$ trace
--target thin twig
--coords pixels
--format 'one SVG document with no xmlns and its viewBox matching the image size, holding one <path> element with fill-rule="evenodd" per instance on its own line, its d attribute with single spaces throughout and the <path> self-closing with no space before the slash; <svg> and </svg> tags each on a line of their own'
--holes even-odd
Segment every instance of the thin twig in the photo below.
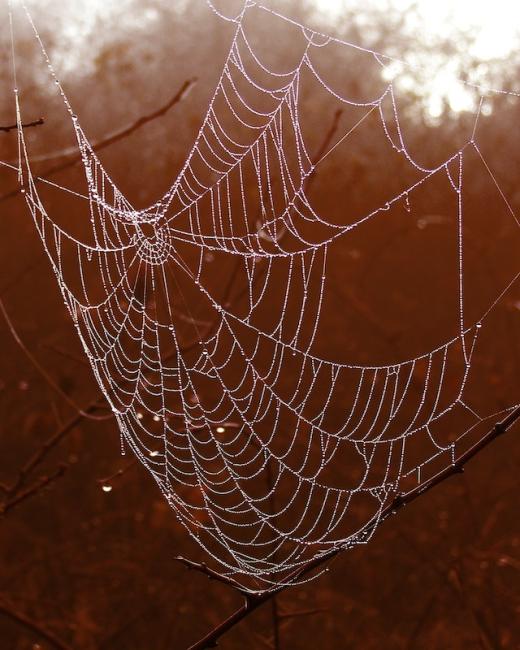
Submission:
<svg viewBox="0 0 520 650">
<path fill-rule="evenodd" d="M 91 402 L 85 409 L 79 409 L 74 405 L 78 412 L 40 447 L 20 470 L 17 478 L 12 485 L 0 485 L 0 489 L 6 494 L 7 499 L 0 507 L 0 512 L 4 514 L 23 501 L 43 489 L 65 472 L 65 466 L 61 466 L 54 474 L 42 478 L 24 491 L 20 492 L 32 472 L 45 458 L 49 452 L 63 440 L 83 419 L 91 417 L 93 413 L 103 407 L 105 400 L 103 396 Z M 132 124 L 100 141 L 92 147 L 95 151 L 109 146 L 127 137 L 146 124 L 166 114 L 171 108 L 184 99 L 195 83 L 197 79 L 189 79 L 183 83 L 176 93 L 166 104 L 157 110 L 138 119 Z M 64 394 L 23 343 L 7 313 L 4 303 L 0 300 L 0 310 L 14 339 L 49 384 L 61 394 L 69 403 L 71 398 Z M 45 174 L 55 173 L 73 165 L 80 160 L 82 156 L 75 156 L 74 158 L 45 172 Z M 30 123 L 22 124 L 23 128 L 43 124 L 45 120 L 41 119 Z M 9 131 L 18 127 L 14 125 L 7 127 L 0 127 L 0 131 Z M 19 189 L 1 197 L 2 200 L 18 193 Z M 119 476 L 129 468 L 131 464 L 123 470 L 120 470 L 115 474 Z M 43 180 L 41 176 L 34 180 Z"/>
<path fill-rule="evenodd" d="M 31 619 L 26 615 L 14 609 L 12 606 L 8 605 L 4 602 L 0 602 L 0 613 L 28 630 L 41 639 L 47 641 L 54 648 L 58 650 L 71 650 L 70 646 L 58 638 L 52 633 L 45 629 L 38 623 Z"/>
<path fill-rule="evenodd" d="M 124 467 L 119 469 L 112 474 L 104 478 L 97 479 L 97 483 L 104 486 L 110 485 L 113 480 L 119 478 L 125 474 L 133 467 L 137 464 L 137 457 L 135 457 L 127 463 Z"/>
<path fill-rule="evenodd" d="M 170 100 L 163 106 L 157 110 L 151 113 L 138 118 L 134 123 L 112 134 L 92 145 L 92 151 L 98 151 L 115 143 L 127 137 L 148 123 L 164 115 L 173 107 L 184 99 L 196 83 L 196 77 L 185 81 Z M 34 177 L 34 183 L 38 182 L 45 181 L 47 176 L 55 174 L 73 166 L 82 160 L 81 154 L 76 154 L 64 162 L 54 166 L 44 171 L 41 175 Z M 0 196 L 0 202 L 17 195 L 20 193 L 21 187 Z"/>
<path fill-rule="evenodd" d="M 226 307 L 230 304 L 236 303 L 245 295 L 249 292 L 250 288 L 249 286 L 242 287 L 240 291 L 231 299 L 231 295 L 242 263 L 239 256 L 231 272 L 220 302 Z M 334 114 L 329 128 L 325 134 L 324 138 L 313 157 L 313 160 L 319 161 L 330 144 L 337 130 L 340 119 L 343 113 L 343 109 L 337 109 Z M 301 189 L 302 193 L 307 193 L 316 177 L 317 171 L 315 167 L 305 179 Z M 253 289 L 263 277 L 267 271 L 268 267 L 264 264 L 252 280 Z M 202 337 L 207 339 L 218 326 L 219 319 L 217 318 L 208 328 Z M 195 347 L 199 344 L 200 337 L 196 337 L 183 347 L 183 351 Z"/>
<path fill-rule="evenodd" d="M 369 536 L 373 533 L 378 525 L 413 501 L 450 477 L 463 471 L 466 464 L 481 451 L 504 433 L 516 422 L 520 419 L 520 405 L 502 420 L 494 425 L 492 429 L 468 450 L 460 456 L 458 460 L 421 485 L 405 494 L 399 494 L 374 518 L 366 525 L 362 532 L 364 537 Z M 196 643 L 191 646 L 189 650 L 202 650 L 216 646 L 219 638 L 263 604 L 271 600 L 274 596 L 341 553 L 344 548 L 335 548 L 329 552 L 313 558 L 290 574 L 284 584 L 270 591 L 251 595 L 243 605 Z"/>
<path fill-rule="evenodd" d="M 93 416 L 88 413 L 83 412 L 80 408 L 59 385 L 36 358 L 22 340 L 9 315 L 1 296 L 0 298 L 0 311 L 5 321 L 9 331 L 17 344 L 28 359 L 49 386 L 67 402 L 71 407 L 85 418 L 100 419 L 107 419 L 112 416 Z"/>
<path fill-rule="evenodd" d="M 23 129 L 39 126 L 44 124 L 45 122 L 43 117 L 38 119 L 27 123 L 23 123 L 19 126 Z M 7 126 L 0 126 L 0 132 L 8 132 L 19 129 L 18 123 Z"/>
<path fill-rule="evenodd" d="M 176 556 L 174 559 L 181 563 L 188 569 L 197 571 L 203 574 L 208 578 L 222 583 L 240 592 L 247 600 L 251 596 L 245 591 L 244 591 L 240 584 L 231 578 L 215 571 L 203 563 L 198 563 L 181 556 Z"/>
<path fill-rule="evenodd" d="M 31 486 L 22 492 L 18 492 L 15 496 L 0 505 L 0 517 L 6 514 L 11 510 L 23 502 L 39 493 L 64 475 L 69 466 L 68 464 L 62 463 L 55 471 L 47 476 L 42 477 Z"/>
<path fill-rule="evenodd" d="M 85 356 L 86 355 L 78 356 L 51 343 L 42 342 L 38 344 L 40 349 L 45 349 L 51 351 L 60 356 L 64 358 L 72 361 L 82 366 L 90 368 L 90 365 Z"/>
<path fill-rule="evenodd" d="M 79 412 L 74 416 L 40 446 L 40 447 L 20 470 L 17 478 L 13 484 L 7 490 L 8 496 L 13 499 L 26 482 L 27 478 L 32 472 L 45 458 L 50 451 L 59 444 L 64 437 L 71 431 L 85 418 L 85 414 L 92 413 L 104 405 L 104 399 L 100 398 L 90 403 L 86 408 Z"/>
<path fill-rule="evenodd" d="M 249 612 L 257 606 L 251 607 L 256 599 L 250 594 L 246 594 L 238 583 L 210 569 L 206 565 L 193 562 L 184 558 L 176 558 L 190 568 L 195 569 L 214 579 L 233 587 L 246 596 L 246 603 L 238 612 Z M 338 127 L 343 110 L 338 108 L 334 114 L 329 128 L 315 154 L 314 159 L 319 161 L 328 147 Z M 240 267 L 241 262 L 237 260 L 224 290 L 221 303 L 226 305 L 228 301 L 235 302 L 239 300 L 247 289 L 243 289 L 231 300 L 231 295 Z M 281 618 L 275 592 L 272 596 L 272 613 L 274 646 L 275 650 L 280 650 L 280 626 Z M 315 168 L 304 180 L 303 191 L 308 191 L 316 175 Z M 183 351 L 194 347 L 198 344 L 201 337 L 199 336 L 183 346 Z M 273 479 L 270 465 L 267 462 L 267 479 L 270 491 L 272 487 Z M 266 271 L 265 266 L 253 280 L 253 287 Z M 211 333 L 212 329 L 216 328 L 217 320 L 210 325 L 205 333 L 204 338 Z M 274 512 L 274 503 L 271 496 L 270 501 L 271 511 Z M 235 625 L 234 621 L 231 626 Z"/>
</svg>

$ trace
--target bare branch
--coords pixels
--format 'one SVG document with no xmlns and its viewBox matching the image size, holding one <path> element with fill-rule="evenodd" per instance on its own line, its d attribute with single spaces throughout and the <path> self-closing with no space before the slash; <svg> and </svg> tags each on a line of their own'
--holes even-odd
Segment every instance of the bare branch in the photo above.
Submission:
<svg viewBox="0 0 520 650">
<path fill-rule="evenodd" d="M 13 498 L 18 493 L 25 483 L 28 477 L 32 472 L 45 458 L 50 451 L 60 443 L 67 434 L 71 431 L 84 419 L 86 414 L 91 413 L 103 406 L 104 400 L 100 398 L 90 403 L 86 408 L 79 412 L 66 423 L 47 440 L 41 446 L 20 470 L 17 478 L 13 485 L 7 489 L 8 497 Z"/>
<path fill-rule="evenodd" d="M 173 107 L 184 99 L 192 89 L 198 79 L 193 78 L 185 81 L 170 100 L 162 107 L 151 113 L 138 118 L 134 123 L 127 127 L 96 143 L 92 147 L 94 151 L 98 151 L 119 141 L 127 137 L 139 129 L 146 124 L 158 118 L 163 116 Z M 76 160 L 81 160 L 81 156 L 77 156 Z M 54 170 L 47 173 L 54 173 L 59 170 Z"/>
<path fill-rule="evenodd" d="M 208 567 L 203 563 L 198 563 L 181 556 L 176 556 L 174 559 L 181 563 L 188 569 L 197 571 L 203 574 L 208 578 L 222 583 L 240 592 L 246 599 L 246 600 L 250 598 L 250 594 L 243 590 L 242 586 L 238 582 L 227 576 L 221 574 Z"/>
<path fill-rule="evenodd" d="M 511 411 L 509 415 L 499 422 L 478 442 L 460 456 L 458 460 L 418 487 L 405 494 L 397 495 L 390 504 L 386 506 L 378 516 L 369 521 L 362 532 L 364 536 L 369 535 L 374 532 L 377 526 L 399 510 L 444 481 L 450 477 L 462 472 L 466 464 L 477 454 L 508 430 L 516 422 L 520 419 L 520 405 Z M 264 603 L 269 601 L 276 595 L 309 573 L 318 568 L 342 552 L 344 548 L 336 548 L 327 553 L 312 559 L 292 573 L 287 579 L 287 583 L 270 591 L 257 594 L 200 640 L 191 646 L 189 650 L 202 650 L 216 646 L 219 638 Z"/>
<path fill-rule="evenodd" d="M 9 500 L 4 503 L 0 504 L 0 516 L 2 516 L 26 500 L 39 493 L 58 479 L 63 476 L 69 465 L 64 463 L 63 463 L 52 473 L 47 476 L 43 476 L 27 489 L 17 494 Z"/>
<path fill-rule="evenodd" d="M 112 416 L 93 416 L 89 413 L 83 412 L 81 408 L 67 395 L 53 378 L 45 369 L 23 342 L 8 313 L 3 300 L 0 297 L 0 311 L 3 316 L 9 330 L 15 341 L 34 367 L 50 387 L 62 397 L 71 407 L 85 418 L 102 419 L 106 419 Z"/>
<path fill-rule="evenodd" d="M 249 287 L 242 287 L 238 293 L 231 300 L 231 297 L 241 265 L 241 260 L 237 258 L 223 292 L 220 303 L 225 306 L 237 302 L 249 291 Z M 337 130 L 343 110 L 338 108 L 334 114 L 329 128 L 325 134 L 324 138 L 313 157 L 314 161 L 319 161 L 329 146 Z M 219 319 L 217 318 L 210 324 L 202 335 L 195 337 L 190 341 L 183 344 L 181 348 L 183 352 L 190 350 L 198 345 L 200 338 L 208 338 L 216 329 L 218 325 Z M 317 172 L 315 168 L 305 179 L 302 188 L 303 192 L 308 192 L 315 178 Z M 268 267 L 264 265 L 252 281 L 253 289 L 266 273 Z"/>
<path fill-rule="evenodd" d="M 97 479 L 97 483 L 101 485 L 106 486 L 110 484 L 113 480 L 119 478 L 128 472 L 132 467 L 136 466 L 137 462 L 137 457 L 135 457 L 127 463 L 124 467 L 119 469 L 112 474 L 104 478 Z"/>
<path fill-rule="evenodd" d="M 20 124 L 20 128 L 24 129 L 38 126 L 43 125 L 45 122 L 43 117 L 38 119 L 31 122 Z M 19 126 L 17 122 L 15 124 L 7 126 L 0 126 L 0 132 L 9 132 L 14 130 L 18 130 Z"/>
<path fill-rule="evenodd" d="M 127 137 L 148 123 L 164 115 L 173 107 L 184 99 L 196 83 L 196 79 L 194 78 L 185 81 L 170 100 L 163 106 L 157 110 L 151 113 L 138 118 L 134 123 L 110 135 L 94 144 L 91 149 L 98 151 L 115 143 Z M 40 175 L 34 178 L 35 182 L 45 181 L 47 176 L 55 174 L 73 166 L 82 160 L 81 154 L 76 154 L 66 161 L 46 170 Z M 18 188 L 0 196 L 0 202 L 19 194 L 21 188 Z"/>
</svg>

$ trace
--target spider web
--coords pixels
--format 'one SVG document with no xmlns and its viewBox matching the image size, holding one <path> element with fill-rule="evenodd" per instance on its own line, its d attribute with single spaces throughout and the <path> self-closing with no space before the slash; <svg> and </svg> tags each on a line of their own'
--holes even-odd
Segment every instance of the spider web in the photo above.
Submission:
<svg viewBox="0 0 520 650">
<path fill-rule="evenodd" d="M 353 51 L 365 64 L 384 71 L 390 57 L 319 33 L 259 5 L 249 2 L 232 22 L 237 24 L 221 75 L 198 134 L 183 167 L 168 191 L 146 210 L 133 207 L 103 167 L 70 104 L 27 9 L 23 6 L 72 122 L 83 163 L 87 192 L 83 194 L 63 188 L 88 205 L 88 236 L 75 234 L 74 225 L 63 226 L 47 212 L 31 163 L 23 129 L 19 128 L 19 178 L 23 193 L 93 372 L 118 422 L 122 440 L 149 471 L 180 522 L 223 572 L 255 591 L 283 585 L 293 571 L 315 557 L 368 541 L 385 506 L 395 497 L 428 480 L 457 458 L 491 416 L 480 417 L 464 398 L 472 360 L 483 323 L 496 300 L 478 322 L 466 323 L 464 302 L 463 165 L 468 150 L 482 155 L 473 137 L 440 164 L 428 169 L 413 159 L 404 142 L 393 82 L 369 102 L 346 97 L 327 83 L 314 59 L 331 44 Z M 335 362 L 320 355 L 316 345 L 326 290 L 329 253 L 337 242 L 368 221 L 387 218 L 395 204 L 407 206 L 416 191 L 441 176 L 452 196 L 458 236 L 458 332 L 428 352 L 391 365 L 359 365 Z M 369 212 L 341 223 L 314 207 L 306 191 L 319 163 L 368 119 L 377 120 L 390 149 L 406 161 L 417 180 Z M 308 149 L 300 121 L 301 87 L 305 76 L 337 102 L 358 112 L 359 119 L 342 139 L 316 160 Z M 250 12 L 269 12 L 298 32 L 302 46 L 295 66 L 285 71 L 272 70 L 254 48 L 244 20 Z M 442 423 L 453 411 L 464 411 L 464 426 L 449 437 L 442 433 Z M 216 286 L 213 277 L 216 262 L 225 271 L 226 283 Z M 231 284 L 243 286 L 241 297 L 231 300 Z M 19 96 L 15 88 L 17 119 L 22 124 Z"/>
</svg>

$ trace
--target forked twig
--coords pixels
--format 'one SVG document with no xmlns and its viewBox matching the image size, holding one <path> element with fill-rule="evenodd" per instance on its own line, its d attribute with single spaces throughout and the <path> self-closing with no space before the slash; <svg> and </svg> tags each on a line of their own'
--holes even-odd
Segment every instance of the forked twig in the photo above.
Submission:
<svg viewBox="0 0 520 650">
<path fill-rule="evenodd" d="M 98 151 L 115 143 L 129 136 L 146 124 L 164 115 L 173 107 L 184 99 L 196 83 L 196 77 L 185 81 L 170 100 L 164 106 L 149 114 L 144 115 L 128 126 L 106 137 L 92 145 L 93 151 Z M 82 160 L 81 154 L 76 154 L 67 160 L 44 171 L 41 175 L 34 177 L 35 183 L 45 181 L 47 176 L 55 174 L 73 166 Z M 0 196 L 0 201 L 6 200 L 20 193 L 21 187 Z"/>
<path fill-rule="evenodd" d="M 52 448 L 58 445 L 80 422 L 105 405 L 104 397 L 100 397 L 89 404 L 86 408 L 82 409 L 44 443 L 40 447 L 19 471 L 18 476 L 12 485 L 0 484 L 0 488 L 6 495 L 4 502 L 0 504 L 0 513 L 4 514 L 16 506 L 37 493 L 56 480 L 65 472 L 66 466 L 62 465 L 53 473 L 38 480 L 30 487 L 20 492 L 25 485 L 29 476 L 33 471 L 44 459 Z M 185 81 L 170 100 L 164 105 L 155 111 L 139 118 L 132 124 L 101 140 L 92 147 L 95 151 L 109 146 L 127 137 L 146 124 L 164 115 L 174 106 L 184 99 L 197 81 L 193 78 Z M 0 309 L 15 340 L 50 385 L 56 388 L 56 384 L 36 360 L 20 339 L 5 309 L 4 303 L 0 301 Z M 76 156 L 63 163 L 48 170 L 43 174 L 52 174 L 75 165 L 82 157 Z M 26 128 L 38 126 L 43 124 L 45 119 L 41 118 L 32 122 L 22 123 L 21 127 Z M 7 132 L 18 128 L 18 124 L 7 126 L 0 126 L 0 131 Z M 6 199 L 19 193 L 19 188 L 0 197 L 0 201 Z M 37 177 L 34 181 L 43 180 L 43 177 Z M 66 398 L 62 391 L 58 389 L 59 393 Z M 2 292 L 11 286 L 7 285 Z M 119 470 L 118 475 L 123 472 Z"/>
<path fill-rule="evenodd" d="M 504 419 L 494 425 L 492 429 L 453 463 L 421 485 L 407 493 L 397 495 L 381 512 L 376 518 L 372 519 L 362 531 L 364 536 L 368 536 L 375 531 L 377 526 L 399 510 L 444 481 L 453 475 L 463 472 L 466 464 L 481 451 L 504 433 L 516 422 L 520 419 L 520 405 L 512 410 Z M 264 603 L 270 601 L 274 596 L 344 551 L 343 547 L 333 549 L 329 552 L 311 559 L 288 576 L 286 583 L 270 591 L 250 595 L 243 605 L 196 643 L 190 646 L 189 650 L 202 650 L 209 648 L 216 647 L 221 636 L 231 629 Z"/>
</svg>

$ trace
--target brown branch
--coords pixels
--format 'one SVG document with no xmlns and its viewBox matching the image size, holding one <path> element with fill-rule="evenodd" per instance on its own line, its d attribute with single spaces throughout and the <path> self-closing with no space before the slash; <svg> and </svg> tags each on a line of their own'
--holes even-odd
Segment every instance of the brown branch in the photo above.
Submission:
<svg viewBox="0 0 520 650">
<path fill-rule="evenodd" d="M 24 354 L 49 386 L 53 390 L 63 398 L 72 409 L 76 411 L 84 417 L 88 418 L 91 417 L 88 413 L 83 412 L 71 398 L 62 389 L 54 379 L 45 369 L 25 344 L 21 338 L 11 319 L 3 301 L 0 296 L 0 311 L 13 338 Z"/>
<path fill-rule="evenodd" d="M 17 494 L 9 500 L 4 503 L 0 504 L 0 516 L 2 516 L 26 500 L 34 496 L 42 491 L 61 477 L 62 477 L 69 466 L 68 464 L 62 463 L 55 471 L 47 476 L 43 476 L 27 489 Z"/>
<path fill-rule="evenodd" d="M 39 126 L 44 124 L 45 122 L 43 117 L 28 123 L 23 123 L 20 125 L 17 123 L 7 126 L 0 126 L 0 132 L 9 132 L 14 130 L 18 130 L 18 128 L 26 129 L 27 128 Z"/>
<path fill-rule="evenodd" d="M 170 100 L 163 106 L 157 110 L 151 113 L 138 118 L 134 123 L 114 133 L 99 141 L 92 146 L 93 151 L 98 151 L 115 143 L 127 137 L 148 123 L 164 115 L 173 107 L 184 99 L 196 83 L 196 79 L 194 78 L 185 81 Z M 76 154 L 64 162 L 54 166 L 44 171 L 41 175 L 34 177 L 34 183 L 38 182 L 45 181 L 47 176 L 55 174 L 73 166 L 82 160 L 81 154 Z M 19 194 L 22 188 L 18 188 L 0 196 L 0 202 L 8 199 Z"/>
<path fill-rule="evenodd" d="M 4 514 L 20 502 L 39 491 L 62 474 L 64 470 L 60 470 L 53 475 L 42 479 L 22 493 L 18 494 L 30 474 L 44 459 L 50 450 L 56 446 L 76 425 L 89 415 L 103 406 L 104 400 L 103 395 L 84 409 L 77 409 L 76 404 L 72 404 L 79 412 L 41 446 L 21 470 L 15 482 L 11 485 L 0 484 L 0 489 L 7 495 L 8 500 L 0 505 L 0 513 Z M 130 135 L 146 124 L 164 115 L 174 106 L 185 98 L 196 82 L 194 78 L 184 82 L 172 98 L 163 106 L 157 110 L 138 119 L 130 125 L 93 145 L 95 151 L 111 145 Z M 68 396 L 64 394 L 23 343 L 12 323 L 2 300 L 0 298 L 0 308 L 8 327 L 16 342 L 48 383 L 70 402 Z M 49 170 L 44 174 L 52 174 L 74 165 L 80 160 L 82 156 L 76 156 L 71 160 Z M 43 124 L 45 120 L 41 119 L 21 126 L 24 128 Z M 18 189 L 1 197 L 0 201 L 20 193 Z M 14 125 L 7 127 L 0 127 L 0 131 L 8 131 L 18 127 Z M 123 470 L 119 470 L 115 475 L 119 476 L 127 470 L 129 466 Z M 42 177 L 37 177 L 35 181 L 46 180 Z M 3 294 L 11 285 L 7 285 L 2 292 Z"/>
<path fill-rule="evenodd" d="M 17 611 L 4 602 L 0 604 L 0 614 L 1 614 L 27 629 L 36 636 L 46 641 L 58 650 L 71 650 L 70 646 L 55 636 L 47 630 L 41 627 L 41 625 L 22 613 Z"/>
<path fill-rule="evenodd" d="M 337 129 L 339 124 L 339 121 L 343 113 L 343 109 L 340 108 L 335 111 L 331 124 L 320 146 L 313 157 L 316 165 L 322 160 L 327 151 Z M 316 169 L 315 167 L 306 180 L 307 184 L 305 189 L 308 189 L 309 183 L 316 173 Z"/>
<path fill-rule="evenodd" d="M 20 470 L 17 478 L 13 484 L 7 490 L 8 497 L 14 498 L 25 483 L 30 474 L 45 458 L 50 451 L 59 444 L 64 437 L 71 431 L 88 415 L 104 405 L 104 399 L 100 398 L 90 403 L 85 409 L 75 415 L 47 440 L 40 447 Z"/>
<path fill-rule="evenodd" d="M 220 301 L 223 306 L 226 307 L 233 303 L 238 302 L 249 290 L 249 286 L 243 287 L 231 300 L 231 296 L 241 265 L 241 260 L 238 258 L 231 272 Z M 313 157 L 314 161 L 319 162 L 328 148 L 338 127 L 340 118 L 343 113 L 343 109 L 337 109 L 334 114 L 329 128 L 325 134 L 324 138 Z M 195 337 L 189 342 L 182 345 L 182 352 L 195 348 L 199 343 L 201 338 L 206 338 L 212 334 L 216 329 L 220 318 L 216 318 L 201 336 Z M 302 192 L 308 192 L 315 178 L 317 172 L 316 167 L 304 180 L 302 188 Z M 252 280 L 253 289 L 267 271 L 268 267 L 264 265 Z"/>
<path fill-rule="evenodd" d="M 132 124 L 100 141 L 93 145 L 92 150 L 98 151 L 119 141 L 127 137 L 139 129 L 146 124 L 158 118 L 163 116 L 173 107 L 184 99 L 194 86 L 197 80 L 196 77 L 185 81 L 170 100 L 163 106 L 155 111 L 139 118 Z M 65 167 L 60 166 L 60 169 L 55 169 L 48 173 L 55 173 Z M 74 162 L 81 160 L 81 155 L 75 157 Z M 70 161 L 65 166 L 70 166 Z"/>
<path fill-rule="evenodd" d="M 181 563 L 188 569 L 200 572 L 208 578 L 222 583 L 240 592 L 246 599 L 246 601 L 250 598 L 250 594 L 247 593 L 238 582 L 227 576 L 223 575 L 212 569 L 203 563 L 198 563 L 181 556 L 176 556 L 174 559 Z"/>
<path fill-rule="evenodd" d="M 86 358 L 84 354 L 81 357 L 74 354 L 51 343 L 42 342 L 38 344 L 40 349 L 48 350 L 68 360 L 70 360 L 82 366 L 90 368 L 90 365 Z"/>
<path fill-rule="evenodd" d="M 422 495 L 452 476 L 462 472 L 466 464 L 481 451 L 504 433 L 516 422 L 520 419 L 520 406 L 516 406 L 508 416 L 494 425 L 492 429 L 453 463 L 423 484 L 405 494 L 398 494 L 376 517 L 369 521 L 362 532 L 364 538 L 371 535 L 379 524 Z M 274 596 L 341 553 L 344 548 L 336 548 L 326 553 L 311 559 L 288 576 L 286 583 L 270 591 L 250 595 L 243 606 L 238 609 L 201 639 L 191 646 L 189 650 L 202 650 L 216 646 L 219 638 L 263 604 L 271 600 Z"/>
<path fill-rule="evenodd" d="M 137 457 L 135 457 L 127 463 L 124 467 L 119 469 L 112 474 L 104 478 L 97 479 L 97 483 L 104 486 L 110 485 L 113 480 L 119 478 L 128 472 L 132 467 L 136 466 L 137 462 Z"/>
<path fill-rule="evenodd" d="M 237 612 L 244 612 L 244 615 L 256 608 L 256 597 L 244 591 L 239 583 L 209 568 L 204 564 L 200 564 L 181 557 L 175 558 L 189 568 L 197 570 L 210 578 L 224 583 L 237 590 L 247 598 L 244 606 Z M 314 156 L 315 161 L 319 161 L 327 150 L 338 127 L 343 110 L 338 108 L 334 114 L 330 126 Z M 271 595 L 274 644 L 275 650 L 280 650 L 280 627 L 281 617 L 275 593 Z M 241 263 L 237 260 L 225 287 L 221 301 L 224 305 L 231 300 L 231 296 Z M 302 189 L 307 192 L 315 177 L 316 171 L 315 168 L 306 178 Z M 183 345 L 183 352 L 198 345 L 200 336 Z M 268 462 L 267 467 L 267 480 L 270 489 L 272 486 L 273 480 L 270 466 Z M 217 320 L 208 326 L 203 338 L 210 334 L 217 324 Z M 253 280 L 253 287 L 266 271 L 265 266 Z M 233 302 L 239 300 L 247 289 L 243 289 L 234 297 Z M 270 501 L 272 510 L 274 511 L 274 504 L 271 497 Z M 233 620 L 233 614 L 228 621 Z M 231 627 L 236 623 L 232 622 Z"/>
</svg>

